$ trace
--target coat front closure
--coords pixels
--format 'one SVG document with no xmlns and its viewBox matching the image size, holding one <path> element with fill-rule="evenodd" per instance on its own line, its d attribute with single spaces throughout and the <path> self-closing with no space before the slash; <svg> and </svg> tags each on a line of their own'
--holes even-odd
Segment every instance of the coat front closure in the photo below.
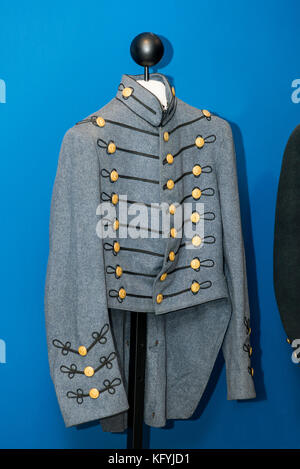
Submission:
<svg viewBox="0 0 300 469">
<path fill-rule="evenodd" d="M 157 97 L 131 76 L 123 75 L 114 104 L 94 119 L 95 124 L 100 123 L 96 136 L 101 172 L 101 200 L 110 201 L 116 210 L 116 215 L 107 221 L 115 232 L 115 239 L 105 240 L 104 245 L 109 307 L 141 312 L 153 312 L 158 315 L 228 295 L 221 253 L 222 232 L 215 162 L 215 145 L 218 133 L 210 112 L 204 110 L 200 111 L 184 104 L 176 97 L 174 89 L 164 75 L 154 73 L 151 78 L 161 80 L 165 86 L 168 109 L 164 109 Z M 130 220 L 122 223 L 122 203 L 125 199 L 130 212 L 130 206 L 141 204 L 150 214 L 142 219 L 146 226 L 140 226 L 139 237 L 130 238 Z M 162 227 L 163 219 L 159 225 L 152 227 L 154 216 L 160 206 L 168 218 L 166 225 Z M 118 234 L 129 225 L 128 236 L 124 239 Z M 189 229 L 188 238 L 180 222 L 180 218 Z M 204 235 L 196 231 L 197 225 L 201 226 Z"/>
</svg>

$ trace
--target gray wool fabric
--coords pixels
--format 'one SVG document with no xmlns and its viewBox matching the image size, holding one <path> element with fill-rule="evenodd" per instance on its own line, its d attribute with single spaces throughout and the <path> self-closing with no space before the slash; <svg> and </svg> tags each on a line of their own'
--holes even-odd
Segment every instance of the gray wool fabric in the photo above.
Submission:
<svg viewBox="0 0 300 469">
<path fill-rule="evenodd" d="M 118 432 L 127 429 L 129 352 L 130 342 L 130 311 L 147 314 L 147 340 L 144 420 L 146 424 L 162 428 L 168 419 L 186 419 L 192 417 L 206 386 L 220 348 L 226 360 L 227 399 L 247 399 L 256 397 L 252 376 L 250 334 L 251 330 L 243 237 L 241 225 L 235 151 L 231 127 L 227 121 L 205 110 L 198 109 L 180 100 L 167 77 L 159 73 L 153 73 L 150 78 L 165 84 L 167 108 L 163 107 L 156 95 L 139 83 L 143 75 L 122 75 L 115 97 L 99 110 L 77 123 L 65 133 L 62 143 L 51 203 L 49 255 L 45 291 L 45 309 L 50 372 L 66 427 L 99 419 L 104 431 Z M 163 211 L 170 225 L 163 223 Z"/>
</svg>

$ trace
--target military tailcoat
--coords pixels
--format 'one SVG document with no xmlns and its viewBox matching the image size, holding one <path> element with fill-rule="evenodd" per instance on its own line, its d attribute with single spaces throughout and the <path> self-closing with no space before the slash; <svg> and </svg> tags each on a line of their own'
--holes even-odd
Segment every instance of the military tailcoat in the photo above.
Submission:
<svg viewBox="0 0 300 469">
<path fill-rule="evenodd" d="M 157 96 L 138 82 L 144 76 L 123 74 L 115 96 L 98 111 L 79 121 L 65 133 L 61 146 L 51 205 L 50 228 L 50 244 L 45 293 L 45 308 L 50 369 L 61 411 L 67 427 L 99 419 L 105 431 L 123 431 L 127 425 L 128 395 L 128 371 L 130 336 L 130 311 L 147 314 L 147 334 L 145 400 L 144 422 L 152 426 L 163 427 L 168 419 L 187 419 L 193 414 L 206 386 L 220 348 L 225 356 L 228 399 L 245 399 L 255 397 L 251 363 L 250 320 L 245 258 L 240 212 L 235 150 L 231 128 L 228 122 L 206 110 L 196 108 L 179 99 L 169 79 L 164 74 L 154 73 L 150 77 L 165 84 L 167 107 L 163 106 Z M 131 236 L 122 234 L 136 216 L 130 211 L 138 205 L 147 210 Z M 169 224 L 166 229 L 161 218 L 152 216 L 155 210 L 168 216 Z M 190 220 L 188 233 L 183 228 L 185 219 Z M 174 222 L 178 213 L 184 213 L 179 224 Z M 189 209 L 186 215 L 182 207 L 186 204 Z M 128 219 L 124 218 L 126 201 Z M 152 226 L 153 217 L 158 222 Z"/>
</svg>

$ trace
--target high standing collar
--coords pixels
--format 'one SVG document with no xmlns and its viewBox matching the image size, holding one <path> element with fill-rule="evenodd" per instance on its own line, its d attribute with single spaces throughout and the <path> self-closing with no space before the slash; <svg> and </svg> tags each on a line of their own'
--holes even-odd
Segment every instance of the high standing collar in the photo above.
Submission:
<svg viewBox="0 0 300 469">
<path fill-rule="evenodd" d="M 164 109 L 158 97 L 138 82 L 137 80 L 144 80 L 144 74 L 133 75 L 123 74 L 118 89 L 116 96 L 116 99 L 122 102 L 136 114 L 154 126 L 164 126 L 172 117 L 176 109 L 177 99 L 175 95 L 175 88 L 170 83 L 165 75 L 158 73 L 152 73 L 150 76 L 150 80 L 156 80 L 160 81 L 165 85 L 166 91 L 167 109 Z"/>
</svg>

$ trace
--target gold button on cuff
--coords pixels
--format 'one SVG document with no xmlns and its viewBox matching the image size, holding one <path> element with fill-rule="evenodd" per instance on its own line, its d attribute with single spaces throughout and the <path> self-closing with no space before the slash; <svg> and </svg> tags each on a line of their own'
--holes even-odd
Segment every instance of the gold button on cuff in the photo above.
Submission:
<svg viewBox="0 0 300 469">
<path fill-rule="evenodd" d="M 118 253 L 120 250 L 120 244 L 118 242 L 114 242 L 114 245 L 113 246 L 114 252 Z"/>
<path fill-rule="evenodd" d="M 169 139 L 169 133 L 168 132 L 164 132 L 163 137 L 165 142 L 166 140 L 166 143 Z"/>
<path fill-rule="evenodd" d="M 170 152 L 168 155 L 167 153 L 166 159 L 168 164 L 172 164 L 174 160 L 174 158 L 172 154 Z"/>
<path fill-rule="evenodd" d="M 193 282 L 191 286 L 191 290 L 193 293 L 197 293 L 198 292 L 200 288 L 200 284 L 197 282 Z"/>
<path fill-rule="evenodd" d="M 112 182 L 116 182 L 117 181 L 119 176 L 117 171 L 116 170 L 112 170 L 110 174 L 110 178 Z"/>
<path fill-rule="evenodd" d="M 192 193 L 192 197 L 197 200 L 198 199 L 200 198 L 202 193 L 200 189 L 198 188 L 194 188 L 196 189 L 193 189 Z"/>
<path fill-rule="evenodd" d="M 192 238 L 192 242 L 193 246 L 197 247 L 201 245 L 202 241 L 200 236 L 196 235 Z"/>
<path fill-rule="evenodd" d="M 122 94 L 123 96 L 127 98 L 128 97 L 132 94 L 133 90 L 132 88 L 127 87 L 123 89 Z"/>
<path fill-rule="evenodd" d="M 197 137 L 195 141 L 196 146 L 199 148 L 203 147 L 205 143 L 205 140 L 201 137 Z"/>
<path fill-rule="evenodd" d="M 171 190 L 173 189 L 175 184 L 173 180 L 171 179 L 167 181 L 167 187 L 170 191 Z"/>
<path fill-rule="evenodd" d="M 169 207 L 169 213 L 173 215 L 174 215 L 176 211 L 176 207 L 175 204 L 171 204 Z"/>
<path fill-rule="evenodd" d="M 201 174 L 202 170 L 201 166 L 200 165 L 196 165 L 194 166 L 192 171 L 194 176 L 199 176 Z"/>
<path fill-rule="evenodd" d="M 200 260 L 197 258 L 193 258 L 190 264 L 190 265 L 192 269 L 196 270 L 200 268 Z"/>
<path fill-rule="evenodd" d="M 289 338 L 286 339 L 286 340 L 288 344 L 291 344 L 291 342 Z"/>
<path fill-rule="evenodd" d="M 158 294 L 156 298 L 156 301 L 159 305 L 163 300 L 163 295 L 162 294 Z"/>
<path fill-rule="evenodd" d="M 97 116 L 96 122 L 99 127 L 103 127 L 105 126 L 105 122 L 104 118 L 103 118 L 99 116 L 98 118 Z"/>
<path fill-rule="evenodd" d="M 111 200 L 113 205 L 116 205 L 118 203 L 119 199 L 119 198 L 118 194 L 114 193 L 115 194 L 112 194 Z"/>
<path fill-rule="evenodd" d="M 117 276 L 117 277 L 121 277 L 123 272 L 123 271 L 122 267 L 118 265 L 116 268 L 115 272 Z"/>
<path fill-rule="evenodd" d="M 194 223 L 198 223 L 200 219 L 200 214 L 196 211 L 192 213 L 190 217 L 191 221 Z"/>
<path fill-rule="evenodd" d="M 87 350 L 85 346 L 80 346 L 78 349 L 78 353 L 82 356 L 86 356 L 87 354 Z"/>
<path fill-rule="evenodd" d="M 175 88 L 173 85 L 171 89 L 173 96 L 175 96 Z"/>
<path fill-rule="evenodd" d="M 113 228 L 115 232 L 116 231 L 119 229 L 119 223 L 118 219 L 116 219 L 113 224 Z"/>
<path fill-rule="evenodd" d="M 168 255 L 170 261 L 174 261 L 175 259 L 175 255 L 174 251 L 170 251 L 169 253 L 169 257 Z"/>
<path fill-rule="evenodd" d="M 107 148 L 108 152 L 108 153 L 112 154 L 116 151 L 116 147 L 115 143 L 111 142 L 110 142 Z"/>
<path fill-rule="evenodd" d="M 123 299 L 126 297 L 126 290 L 123 288 L 122 287 L 119 291 L 119 296 L 122 300 Z"/>
<path fill-rule="evenodd" d="M 177 234 L 177 231 L 173 226 L 170 231 L 170 235 L 172 238 L 176 238 Z"/>
<path fill-rule="evenodd" d="M 166 272 L 164 273 L 160 276 L 160 281 L 164 281 L 167 277 L 167 273 Z"/>
<path fill-rule="evenodd" d="M 203 115 L 206 117 L 210 117 L 211 115 L 211 113 L 207 110 L 203 109 L 205 110 L 202 110 Z"/>
<path fill-rule="evenodd" d="M 85 376 L 90 377 L 92 377 L 94 374 L 94 370 L 91 366 L 87 366 L 84 370 L 84 372 Z"/>
<path fill-rule="evenodd" d="M 96 399 L 98 398 L 100 394 L 98 389 L 94 388 L 92 388 L 91 390 L 90 388 L 89 395 L 92 399 Z"/>
</svg>

